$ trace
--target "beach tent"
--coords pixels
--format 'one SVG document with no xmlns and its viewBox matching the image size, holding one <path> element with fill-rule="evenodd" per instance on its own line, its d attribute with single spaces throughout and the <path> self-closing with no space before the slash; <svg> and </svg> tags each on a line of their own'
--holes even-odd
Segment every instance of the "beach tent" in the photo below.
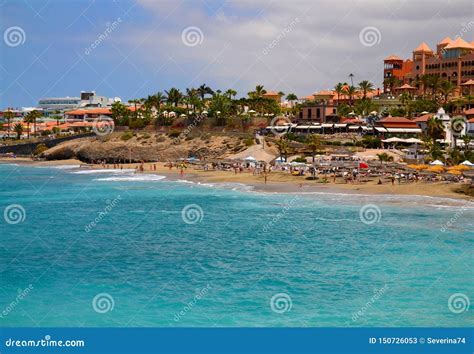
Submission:
<svg viewBox="0 0 474 354">
<path fill-rule="evenodd" d="M 281 157 L 279 157 L 275 159 L 275 163 L 284 163 L 285 161 L 285 159 L 284 158 L 280 156 Z"/>
<path fill-rule="evenodd" d="M 435 166 L 444 166 L 444 163 L 439 160 L 436 160 L 432 162 L 431 161 L 430 165 Z"/>
<path fill-rule="evenodd" d="M 249 156 L 245 158 L 244 161 L 251 162 L 255 162 L 257 161 L 253 156 Z"/>
<path fill-rule="evenodd" d="M 462 165 L 468 166 L 470 167 L 474 167 L 474 164 L 467 160 L 466 160 L 459 165 Z"/>
<path fill-rule="evenodd" d="M 405 142 L 408 143 L 422 144 L 423 142 L 422 140 L 414 138 L 408 138 L 410 139 L 405 139 Z"/>
<path fill-rule="evenodd" d="M 388 143 L 399 142 L 404 142 L 405 140 L 395 137 L 391 137 L 393 138 L 386 139 L 381 141 L 384 142 Z"/>
<path fill-rule="evenodd" d="M 358 168 L 359 167 L 361 169 L 368 169 L 369 167 L 367 163 L 363 162 L 359 162 Z"/>
</svg>

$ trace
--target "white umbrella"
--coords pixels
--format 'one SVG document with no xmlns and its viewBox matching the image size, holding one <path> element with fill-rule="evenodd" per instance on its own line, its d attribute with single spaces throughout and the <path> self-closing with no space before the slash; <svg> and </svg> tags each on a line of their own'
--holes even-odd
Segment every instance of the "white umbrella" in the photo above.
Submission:
<svg viewBox="0 0 474 354">
<path fill-rule="evenodd" d="M 391 137 L 393 138 L 386 139 L 381 141 L 384 142 L 390 143 L 395 142 L 404 142 L 405 140 L 395 137 Z"/>
<path fill-rule="evenodd" d="M 444 163 L 439 160 L 436 160 L 432 162 L 429 164 L 431 165 L 444 166 Z"/>
<path fill-rule="evenodd" d="M 208 114 L 208 111 L 205 110 L 201 113 L 204 114 Z"/>
<path fill-rule="evenodd" d="M 408 138 L 410 139 L 405 139 L 405 142 L 410 143 L 415 143 L 422 144 L 423 142 L 422 140 L 414 138 Z"/>
<path fill-rule="evenodd" d="M 471 167 L 474 166 L 474 164 L 467 160 L 466 160 L 460 164 L 462 165 L 471 166 Z"/>
<path fill-rule="evenodd" d="M 186 117 L 186 114 L 181 114 L 180 117 Z"/>
<path fill-rule="evenodd" d="M 256 113 L 256 111 L 254 110 L 249 110 L 248 113 Z"/>
</svg>

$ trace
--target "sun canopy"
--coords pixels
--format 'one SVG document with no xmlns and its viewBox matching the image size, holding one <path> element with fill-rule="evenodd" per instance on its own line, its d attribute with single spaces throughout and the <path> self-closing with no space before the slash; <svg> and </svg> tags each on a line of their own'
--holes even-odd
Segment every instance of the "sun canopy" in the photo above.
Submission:
<svg viewBox="0 0 474 354">
<path fill-rule="evenodd" d="M 444 163 L 439 160 L 436 160 L 432 162 L 431 161 L 430 165 L 435 166 L 444 166 Z"/>
<path fill-rule="evenodd" d="M 473 167 L 474 165 L 474 164 L 467 160 L 466 160 L 460 164 L 463 165 Z"/>
<path fill-rule="evenodd" d="M 389 138 L 387 139 L 381 141 L 383 142 L 391 143 L 394 142 L 404 142 L 404 140 L 396 137 L 391 137 L 393 138 Z"/>
<path fill-rule="evenodd" d="M 245 158 L 244 161 L 257 161 L 256 158 L 253 157 L 253 156 L 249 156 Z"/>
</svg>

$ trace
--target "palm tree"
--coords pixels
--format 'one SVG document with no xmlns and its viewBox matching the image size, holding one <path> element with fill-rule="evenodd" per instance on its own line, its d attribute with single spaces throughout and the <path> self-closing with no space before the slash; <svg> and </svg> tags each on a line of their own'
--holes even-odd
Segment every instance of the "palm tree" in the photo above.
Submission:
<svg viewBox="0 0 474 354">
<path fill-rule="evenodd" d="M 443 96 L 444 98 L 444 103 L 447 103 L 448 101 L 449 96 L 452 94 L 455 89 L 455 85 L 450 81 L 444 80 L 446 81 L 442 81 L 439 86 L 439 90 Z"/>
<path fill-rule="evenodd" d="M 227 96 L 231 99 L 235 98 L 236 94 L 237 96 L 237 91 L 236 91 L 232 89 L 229 89 L 225 92 Z"/>
<path fill-rule="evenodd" d="M 345 86 L 348 84 L 339 82 L 334 88 L 335 93 L 336 91 L 337 97 L 337 104 L 339 105 L 340 96 L 345 93 Z"/>
<path fill-rule="evenodd" d="M 37 119 L 41 117 L 42 115 L 38 110 L 34 110 L 30 112 L 29 113 L 31 121 L 33 124 L 33 135 L 36 136 L 36 123 Z"/>
<path fill-rule="evenodd" d="M 264 86 L 262 85 L 257 85 L 254 92 L 255 92 L 255 97 L 258 98 L 263 98 L 264 94 L 268 93 L 267 92 L 264 88 Z"/>
<path fill-rule="evenodd" d="M 275 142 L 277 143 L 275 143 L 279 152 L 280 156 L 283 156 L 285 160 L 286 163 L 287 159 L 287 155 L 289 150 L 289 145 L 287 139 L 284 137 L 282 137 Z"/>
<path fill-rule="evenodd" d="M 299 99 L 298 98 L 294 93 L 289 93 L 286 97 L 286 98 L 290 103 L 291 101 L 291 105 L 292 107 L 294 106 L 294 102 Z"/>
<path fill-rule="evenodd" d="M 197 90 L 200 96 L 202 101 L 204 101 L 205 97 L 207 94 L 212 95 L 214 94 L 214 91 L 208 86 L 205 83 L 200 86 L 199 87 Z"/>
<path fill-rule="evenodd" d="M 394 160 L 393 156 L 390 155 L 384 152 L 385 153 L 381 153 L 377 154 L 377 156 L 380 162 L 383 167 L 383 162 L 392 162 Z"/>
<path fill-rule="evenodd" d="M 432 140 L 433 145 L 436 145 L 436 140 L 444 137 L 444 125 L 440 119 L 435 117 L 433 117 L 427 120 L 427 133 L 428 135 Z"/>
<path fill-rule="evenodd" d="M 128 100 L 129 105 L 130 104 L 133 104 L 134 106 L 135 119 L 136 119 L 138 118 L 138 114 L 137 105 L 142 103 L 143 102 L 142 99 L 132 99 Z"/>
<path fill-rule="evenodd" d="M 367 80 L 365 80 L 359 83 L 359 89 L 362 91 L 363 95 L 363 99 L 366 99 L 367 95 L 367 93 L 372 92 L 374 89 L 374 85 L 370 82 Z"/>
<path fill-rule="evenodd" d="M 345 87 L 344 92 L 345 94 L 349 96 L 350 104 L 352 107 L 353 101 L 353 97 L 357 91 L 355 87 L 351 85 L 352 86 Z"/>
<path fill-rule="evenodd" d="M 4 111 L 3 115 L 6 121 L 7 121 L 8 127 L 8 131 L 10 131 L 12 130 L 10 124 L 13 119 L 15 116 L 14 112 L 13 112 L 12 108 L 8 108 Z M 8 135 L 9 137 L 9 134 Z"/>
<path fill-rule="evenodd" d="M 409 104 L 412 99 L 412 98 L 409 92 L 404 92 L 399 96 L 399 100 L 405 107 L 405 109 L 408 114 L 409 111 Z M 410 116 L 410 114 L 407 115 Z"/>
<path fill-rule="evenodd" d="M 171 104 L 176 107 L 181 101 L 183 96 L 180 90 L 174 87 L 167 91 L 165 91 L 165 93 L 167 97 L 167 102 Z"/>
<path fill-rule="evenodd" d="M 306 139 L 306 144 L 308 148 L 311 152 L 312 156 L 312 161 L 314 164 L 315 160 L 315 156 L 316 152 L 320 149 L 321 145 L 321 139 L 319 135 L 314 134 L 310 134 Z"/>
<path fill-rule="evenodd" d="M 23 125 L 19 122 L 14 125 L 14 131 L 15 131 L 17 135 L 17 138 L 19 141 L 23 132 Z"/>
<path fill-rule="evenodd" d="M 354 74 L 352 72 L 351 74 L 350 72 L 349 77 L 351 81 L 351 86 L 354 86 L 353 83 Z"/>
</svg>

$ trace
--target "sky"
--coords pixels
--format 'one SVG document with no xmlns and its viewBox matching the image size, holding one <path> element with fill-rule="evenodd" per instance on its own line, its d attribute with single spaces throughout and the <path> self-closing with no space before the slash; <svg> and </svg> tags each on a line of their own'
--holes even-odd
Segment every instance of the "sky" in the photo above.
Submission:
<svg viewBox="0 0 474 354">
<path fill-rule="evenodd" d="M 333 88 L 337 82 L 350 82 L 349 74 L 354 73 L 354 85 L 363 80 L 370 80 L 379 88 L 383 79 L 383 59 L 392 53 L 410 59 L 412 50 L 424 41 L 433 49 L 442 38 L 460 36 L 469 42 L 474 41 L 474 2 L 470 0 L 433 1 L 357 0 L 304 0 L 94 0 L 0 0 L 0 108 L 35 106 L 41 97 L 78 97 L 81 91 L 93 91 L 108 97 L 119 97 L 126 101 L 133 98 L 139 98 L 175 87 L 182 90 L 205 83 L 213 89 L 235 89 L 243 97 L 259 83 L 269 90 L 290 93 L 303 97 L 319 90 Z"/>
</svg>

